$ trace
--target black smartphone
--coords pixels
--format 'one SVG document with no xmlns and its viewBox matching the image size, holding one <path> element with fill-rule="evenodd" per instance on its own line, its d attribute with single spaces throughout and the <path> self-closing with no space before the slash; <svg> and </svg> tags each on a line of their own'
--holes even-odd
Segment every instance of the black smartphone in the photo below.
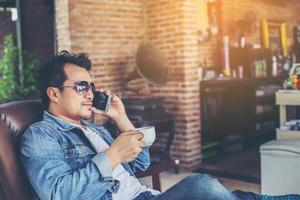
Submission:
<svg viewBox="0 0 300 200">
<path fill-rule="evenodd" d="M 107 95 L 106 93 L 97 91 L 94 93 L 93 106 L 96 108 L 100 110 L 102 110 L 106 112 L 107 112 L 111 104 L 111 95 Z"/>
</svg>

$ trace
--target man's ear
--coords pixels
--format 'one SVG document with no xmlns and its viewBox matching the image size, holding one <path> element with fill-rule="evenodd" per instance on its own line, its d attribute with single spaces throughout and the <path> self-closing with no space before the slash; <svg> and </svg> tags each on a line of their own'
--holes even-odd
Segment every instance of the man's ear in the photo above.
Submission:
<svg viewBox="0 0 300 200">
<path fill-rule="evenodd" d="M 56 103 L 60 102 L 59 101 L 60 94 L 60 90 L 58 88 L 52 87 L 48 87 L 47 90 L 47 94 L 51 102 L 52 101 Z"/>
</svg>

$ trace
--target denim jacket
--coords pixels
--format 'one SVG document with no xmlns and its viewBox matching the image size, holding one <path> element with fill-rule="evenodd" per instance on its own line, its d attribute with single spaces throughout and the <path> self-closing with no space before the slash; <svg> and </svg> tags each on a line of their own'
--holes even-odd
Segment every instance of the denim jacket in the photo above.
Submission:
<svg viewBox="0 0 300 200">
<path fill-rule="evenodd" d="M 21 162 L 31 184 L 39 199 L 67 200 L 79 199 L 90 200 L 112 200 L 112 192 L 118 191 L 119 185 L 119 181 L 112 178 L 112 169 L 108 160 L 104 153 L 96 153 L 89 142 L 80 129 L 73 125 L 56 117 L 45 111 L 44 113 L 43 120 L 32 125 L 27 129 L 22 138 L 20 144 L 20 154 Z M 147 169 L 150 164 L 149 152 L 146 147 L 133 162 L 121 164 L 128 171 L 130 175 L 134 176 L 134 172 Z M 96 125 L 86 121 L 81 122 L 97 133 L 111 146 L 113 139 L 108 131 L 102 126 Z"/>
</svg>

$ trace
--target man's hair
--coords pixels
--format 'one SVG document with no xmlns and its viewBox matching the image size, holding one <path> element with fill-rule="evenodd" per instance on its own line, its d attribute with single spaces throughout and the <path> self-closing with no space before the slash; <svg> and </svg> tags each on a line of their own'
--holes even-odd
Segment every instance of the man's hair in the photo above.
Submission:
<svg viewBox="0 0 300 200">
<path fill-rule="evenodd" d="M 84 53 L 80 53 L 74 54 L 69 52 L 65 50 L 63 50 L 52 58 L 44 65 L 39 69 L 37 76 L 37 83 L 40 93 L 40 97 L 43 104 L 46 110 L 48 110 L 50 101 L 47 92 L 48 87 L 58 87 L 63 86 L 63 84 L 67 78 L 67 76 L 64 69 L 65 64 L 72 64 L 85 69 L 90 72 L 92 65 L 90 59 L 88 58 L 88 54 Z M 64 88 L 59 88 L 62 89 Z"/>
</svg>

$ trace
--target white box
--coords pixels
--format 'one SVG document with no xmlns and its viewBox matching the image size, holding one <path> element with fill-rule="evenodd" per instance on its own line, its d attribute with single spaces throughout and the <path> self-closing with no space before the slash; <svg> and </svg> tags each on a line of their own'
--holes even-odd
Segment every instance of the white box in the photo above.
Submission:
<svg viewBox="0 0 300 200">
<path fill-rule="evenodd" d="M 273 195 L 296 194 L 300 194 L 300 175 L 299 171 L 300 167 L 300 140 L 274 140 L 260 146 L 261 164 L 261 193 L 264 194 Z"/>
</svg>

